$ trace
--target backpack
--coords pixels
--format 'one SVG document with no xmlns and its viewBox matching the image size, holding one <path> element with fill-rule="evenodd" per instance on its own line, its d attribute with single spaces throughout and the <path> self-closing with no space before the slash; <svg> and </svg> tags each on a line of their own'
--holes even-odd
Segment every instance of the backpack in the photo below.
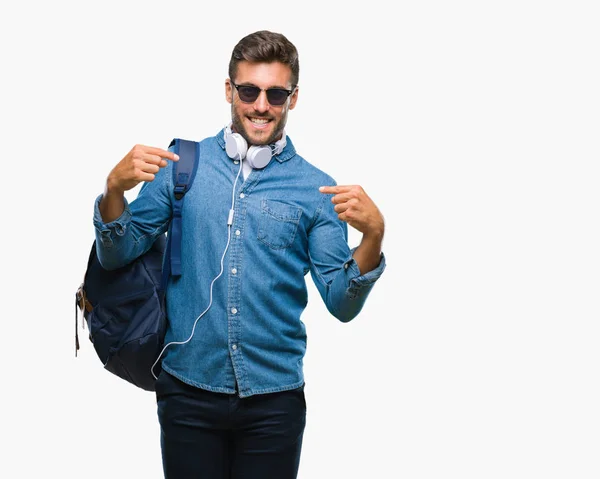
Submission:
<svg viewBox="0 0 600 479">
<path fill-rule="evenodd" d="M 98 260 L 95 240 L 92 245 L 83 282 L 76 292 L 75 321 L 75 356 L 80 347 L 78 333 L 78 310 L 82 311 L 85 321 L 81 322 L 84 329 L 87 322 L 90 340 L 105 369 L 139 388 L 149 391 L 155 391 L 155 381 L 161 371 L 159 357 L 162 352 L 167 323 L 165 299 L 165 292 L 169 276 L 181 276 L 181 250 L 182 210 L 184 195 L 190 188 L 196 173 L 199 159 L 199 143 L 175 138 L 169 146 L 175 145 L 174 151 L 180 158 L 173 166 L 173 179 L 175 199 L 169 232 L 158 237 L 147 252 L 123 267 L 113 270 L 105 270 Z"/>
</svg>

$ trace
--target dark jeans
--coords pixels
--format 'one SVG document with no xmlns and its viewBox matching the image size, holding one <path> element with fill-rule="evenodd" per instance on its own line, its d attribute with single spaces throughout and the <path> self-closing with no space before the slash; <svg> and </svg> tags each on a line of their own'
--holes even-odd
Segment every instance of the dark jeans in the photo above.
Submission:
<svg viewBox="0 0 600 479">
<path fill-rule="evenodd" d="M 303 387 L 294 390 L 240 398 L 236 395 L 209 392 L 186 384 L 162 371 L 156 384 L 158 415 L 161 428 L 162 459 L 165 478 L 172 479 L 296 479 L 305 425 L 306 407 Z"/>
</svg>

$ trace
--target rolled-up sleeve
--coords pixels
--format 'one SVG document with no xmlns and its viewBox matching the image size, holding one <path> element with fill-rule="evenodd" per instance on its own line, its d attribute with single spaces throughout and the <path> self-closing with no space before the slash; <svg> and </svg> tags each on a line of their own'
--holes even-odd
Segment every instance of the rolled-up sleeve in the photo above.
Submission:
<svg viewBox="0 0 600 479">
<path fill-rule="evenodd" d="M 380 261 L 377 267 L 366 273 L 361 275 L 357 264 L 353 257 L 352 257 L 345 262 L 343 267 L 349 272 L 349 286 L 347 292 L 352 297 L 362 294 L 368 294 L 375 283 L 384 271 L 386 264 L 385 256 L 383 251 L 380 256 Z M 353 255 L 356 248 L 351 248 L 351 255 Z"/>
<path fill-rule="evenodd" d="M 339 219 L 330 202 L 323 200 L 317 219 L 309 233 L 309 251 L 311 267 L 311 276 L 329 312 L 342 322 L 348 322 L 357 316 L 363 307 L 368 296 L 374 285 L 382 274 L 386 266 L 385 257 L 382 252 L 379 263 L 376 268 L 361 275 L 357 263 L 352 257 L 356 248 L 350 249 L 347 241 L 348 235 L 347 224 Z"/>
<path fill-rule="evenodd" d="M 93 218 L 96 240 L 96 249 L 100 263 L 106 270 L 115 269 L 127 264 L 146 252 L 152 245 L 158 236 L 162 234 L 167 230 L 171 216 L 172 209 L 169 189 L 171 170 L 169 161 L 168 167 L 159 169 L 153 181 L 143 183 L 137 198 L 130 203 L 125 198 L 125 208 L 119 218 L 107 223 L 103 221 L 99 207 L 103 195 L 99 195 L 95 200 Z"/>
</svg>

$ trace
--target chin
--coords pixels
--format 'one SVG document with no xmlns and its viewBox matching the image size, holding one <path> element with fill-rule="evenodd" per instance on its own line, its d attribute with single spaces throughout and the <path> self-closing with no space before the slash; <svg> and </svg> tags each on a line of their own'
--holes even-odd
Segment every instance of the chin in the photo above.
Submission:
<svg viewBox="0 0 600 479">
<path fill-rule="evenodd" d="M 251 125 L 246 129 L 246 133 L 251 143 L 257 145 L 261 145 L 268 144 L 273 142 L 273 137 L 275 130 L 274 126 L 269 125 L 268 129 L 258 131 L 254 130 Z M 250 131 L 247 130 L 250 129 Z"/>
</svg>

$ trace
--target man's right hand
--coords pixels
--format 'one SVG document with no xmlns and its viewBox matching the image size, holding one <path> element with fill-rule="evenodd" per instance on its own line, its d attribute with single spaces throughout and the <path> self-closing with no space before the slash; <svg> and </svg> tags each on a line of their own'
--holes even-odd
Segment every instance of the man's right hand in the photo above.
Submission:
<svg viewBox="0 0 600 479">
<path fill-rule="evenodd" d="M 131 150 L 113 169 L 108 176 L 106 185 L 107 193 L 123 193 L 133 188 L 143 181 L 153 181 L 157 172 L 167 165 L 167 160 L 177 161 L 179 159 L 178 155 L 169 151 L 154 147 L 146 146 L 137 144 Z"/>
<path fill-rule="evenodd" d="M 159 148 L 141 145 L 135 145 L 132 149 L 113 169 L 107 177 L 105 192 L 99 206 L 103 222 L 108 223 L 118 218 L 124 212 L 124 192 L 130 190 L 143 181 L 153 181 L 157 172 L 167 165 L 167 160 L 178 161 L 180 157 L 174 153 Z"/>
</svg>

